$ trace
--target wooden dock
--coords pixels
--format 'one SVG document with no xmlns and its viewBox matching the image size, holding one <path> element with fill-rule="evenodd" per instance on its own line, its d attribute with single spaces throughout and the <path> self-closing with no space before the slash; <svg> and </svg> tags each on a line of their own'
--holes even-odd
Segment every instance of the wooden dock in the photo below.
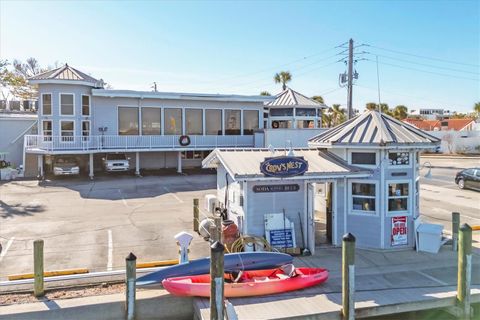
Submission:
<svg viewBox="0 0 480 320">
<path fill-rule="evenodd" d="M 391 252 L 357 250 L 356 261 L 356 289 L 355 300 L 356 318 L 361 318 L 407 312 L 452 307 L 456 302 L 456 287 L 457 265 L 456 252 L 451 251 L 451 247 L 445 245 L 438 254 L 419 253 L 412 250 Z M 324 267 L 331 270 L 329 280 L 324 284 L 311 288 L 283 294 L 259 297 L 229 299 L 240 319 L 341 319 L 342 300 L 341 295 L 340 248 L 318 248 L 316 256 L 295 258 L 296 266 Z M 473 257 L 472 284 L 472 303 L 480 303 L 480 258 L 478 251 Z M 196 298 L 194 302 L 195 319 L 210 319 L 208 299 Z"/>
</svg>

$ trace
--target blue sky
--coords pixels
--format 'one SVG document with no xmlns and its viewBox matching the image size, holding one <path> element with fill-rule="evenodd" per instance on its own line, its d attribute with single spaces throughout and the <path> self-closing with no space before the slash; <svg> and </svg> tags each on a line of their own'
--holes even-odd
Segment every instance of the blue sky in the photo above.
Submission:
<svg viewBox="0 0 480 320">
<path fill-rule="evenodd" d="M 345 65 L 340 61 L 342 48 L 334 48 L 352 37 L 357 45 L 366 44 L 356 50 L 369 52 L 357 57 L 369 59 L 358 61 L 355 67 L 359 74 L 354 93 L 354 106 L 363 109 L 366 102 L 378 102 L 375 55 L 379 55 L 381 101 L 393 106 L 403 104 L 412 109 L 423 107 L 438 107 L 469 112 L 480 98 L 480 1 L 344 1 L 188 2 L 137 1 L 133 2 L 93 1 L 0 1 L 0 58 L 9 60 L 35 57 L 44 65 L 53 65 L 56 61 L 65 62 L 109 83 L 116 89 L 148 90 L 155 80 L 160 91 L 254 94 L 266 90 L 274 94 L 280 92 L 280 86 L 272 81 L 274 72 L 288 69 L 293 75 L 292 88 L 309 96 L 322 94 L 327 104 L 346 104 L 346 90 L 338 87 L 338 74 L 345 71 Z"/>
</svg>

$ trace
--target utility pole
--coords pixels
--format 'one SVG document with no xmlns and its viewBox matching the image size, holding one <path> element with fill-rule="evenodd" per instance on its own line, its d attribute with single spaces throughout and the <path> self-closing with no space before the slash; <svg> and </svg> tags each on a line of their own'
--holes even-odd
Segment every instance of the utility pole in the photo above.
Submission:
<svg viewBox="0 0 480 320">
<path fill-rule="evenodd" d="M 348 66 L 348 83 L 347 88 L 348 92 L 347 97 L 347 118 L 350 119 L 353 117 L 352 101 L 353 91 L 353 57 L 354 43 L 353 39 L 350 39 L 349 42 Z"/>
</svg>

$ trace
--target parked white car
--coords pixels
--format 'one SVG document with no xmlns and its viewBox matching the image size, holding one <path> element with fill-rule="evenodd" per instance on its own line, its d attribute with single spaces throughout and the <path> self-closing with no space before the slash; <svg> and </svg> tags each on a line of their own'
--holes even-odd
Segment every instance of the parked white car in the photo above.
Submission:
<svg viewBox="0 0 480 320">
<path fill-rule="evenodd" d="M 56 157 L 53 164 L 53 172 L 55 176 L 66 175 L 77 175 L 80 173 L 80 169 L 76 158 L 72 156 L 59 156 L 61 157 Z"/>
<path fill-rule="evenodd" d="M 127 171 L 130 169 L 129 162 L 130 158 L 127 158 L 126 154 L 120 153 L 111 153 L 106 155 L 104 158 L 102 158 L 105 170 L 108 172 L 123 171 Z"/>
</svg>

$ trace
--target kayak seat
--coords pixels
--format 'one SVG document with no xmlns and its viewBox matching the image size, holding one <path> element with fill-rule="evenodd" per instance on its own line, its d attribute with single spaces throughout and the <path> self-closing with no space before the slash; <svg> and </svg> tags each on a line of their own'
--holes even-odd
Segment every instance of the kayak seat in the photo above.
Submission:
<svg viewBox="0 0 480 320">
<path fill-rule="evenodd" d="M 270 278 L 266 277 L 255 277 L 253 278 L 254 282 L 266 282 L 270 280 Z"/>
<path fill-rule="evenodd" d="M 282 273 L 280 273 L 276 275 L 278 277 L 276 278 L 282 279 L 280 280 L 291 278 L 287 275 Z"/>
</svg>

